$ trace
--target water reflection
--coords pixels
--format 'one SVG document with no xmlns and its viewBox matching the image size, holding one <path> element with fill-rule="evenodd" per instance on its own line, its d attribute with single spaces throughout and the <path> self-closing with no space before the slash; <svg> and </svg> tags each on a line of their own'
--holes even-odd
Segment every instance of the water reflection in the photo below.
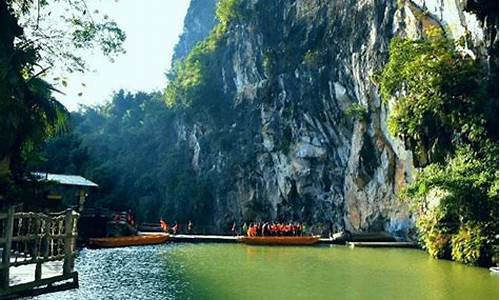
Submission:
<svg viewBox="0 0 500 300">
<path fill-rule="evenodd" d="M 201 244 L 182 244 L 102 250 L 83 250 L 77 260 L 77 268 L 80 274 L 81 289 L 42 296 L 36 299 L 252 299 L 441 299 L 498 299 L 498 277 L 493 277 L 484 269 L 464 266 L 456 263 L 431 259 L 422 251 L 397 249 L 351 249 L 343 246 L 325 247 L 256 247 L 241 245 Z"/>
</svg>

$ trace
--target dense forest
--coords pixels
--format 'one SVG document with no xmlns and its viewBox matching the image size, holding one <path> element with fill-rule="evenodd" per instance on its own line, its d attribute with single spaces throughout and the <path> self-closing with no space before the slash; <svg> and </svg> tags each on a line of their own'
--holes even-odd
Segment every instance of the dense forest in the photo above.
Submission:
<svg viewBox="0 0 500 300">
<path fill-rule="evenodd" d="M 61 93 L 60 89 L 68 86 L 64 74 L 75 73 L 83 73 L 89 69 L 83 56 L 85 50 L 94 49 L 110 58 L 123 52 L 122 44 L 127 36 L 114 21 L 103 15 L 99 15 L 98 9 L 89 13 L 86 1 L 74 1 L 63 3 L 51 1 L 10 0 L 12 1 L 0 1 L 0 167 L 0 208 L 7 204 L 22 203 L 32 198 L 33 187 L 36 183 L 31 177 L 28 165 L 39 158 L 39 145 L 49 138 L 67 131 L 68 111 L 56 98 L 54 94 Z M 60 6 L 60 12 L 53 12 L 55 2 Z M 59 76 L 52 79 L 48 78 L 48 73 Z M 54 26 L 55 19 L 59 26 Z"/>
<path fill-rule="evenodd" d="M 119 90 L 107 104 L 95 107 L 81 107 L 79 111 L 71 114 L 71 133 L 50 140 L 44 148 L 43 156 L 51 159 L 38 167 L 42 170 L 57 173 L 80 174 L 99 182 L 100 188 L 88 203 L 89 206 L 117 209 L 133 209 L 138 212 L 140 220 L 155 222 L 161 217 L 182 222 L 192 219 L 199 225 L 210 224 L 211 201 L 210 197 L 209 178 L 199 178 L 192 167 L 189 149 L 179 149 L 176 143 L 174 117 L 176 112 L 167 108 L 160 93 L 140 93 L 132 94 Z"/>
</svg>

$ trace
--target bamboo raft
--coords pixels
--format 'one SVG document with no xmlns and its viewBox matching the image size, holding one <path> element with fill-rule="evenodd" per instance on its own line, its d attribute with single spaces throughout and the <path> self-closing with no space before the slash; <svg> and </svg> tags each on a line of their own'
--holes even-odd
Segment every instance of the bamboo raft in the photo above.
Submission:
<svg viewBox="0 0 500 300">
<path fill-rule="evenodd" d="M 155 235 L 142 235 L 138 236 L 116 237 L 94 238 L 89 238 L 89 248 L 107 248 L 122 247 L 133 246 L 148 245 L 161 244 L 171 240 L 172 238 L 168 235 L 159 234 Z"/>
<path fill-rule="evenodd" d="M 319 236 L 257 236 L 255 237 L 239 237 L 238 240 L 240 242 L 251 245 L 311 245 L 319 242 L 320 238 Z"/>
</svg>

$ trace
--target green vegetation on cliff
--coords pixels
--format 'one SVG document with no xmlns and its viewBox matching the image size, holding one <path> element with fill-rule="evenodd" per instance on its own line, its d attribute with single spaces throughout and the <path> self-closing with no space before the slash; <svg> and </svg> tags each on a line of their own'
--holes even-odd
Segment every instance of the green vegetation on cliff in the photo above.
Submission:
<svg viewBox="0 0 500 300">
<path fill-rule="evenodd" d="M 363 105 L 358 103 L 354 103 L 349 106 L 346 110 L 346 114 L 350 117 L 356 120 L 361 121 L 365 121 L 368 117 L 368 112 L 367 107 Z"/>
<path fill-rule="evenodd" d="M 217 3 L 216 15 L 218 22 L 210 34 L 205 40 L 198 43 L 182 61 L 176 62 L 173 68 L 168 74 L 169 83 L 165 91 L 165 101 L 168 107 L 187 107 L 200 104 L 202 100 L 209 98 L 214 95 L 205 95 L 204 92 L 212 88 L 208 85 L 213 82 L 213 77 L 219 74 L 214 74 L 213 65 L 217 63 L 213 59 L 214 53 L 222 42 L 227 31 L 230 23 L 237 20 L 242 17 L 242 0 L 222 0 Z"/>
<path fill-rule="evenodd" d="M 208 161 L 212 151 L 223 157 L 225 153 L 231 151 L 244 135 L 236 136 L 233 117 L 226 104 L 228 97 L 222 89 L 219 66 L 221 45 L 225 39 L 229 24 L 242 16 L 241 1 L 225 0 L 219 2 L 216 12 L 218 23 L 207 38 L 194 46 L 184 59 L 176 61 L 168 75 L 169 83 L 164 93 L 139 93 L 132 94 L 118 91 L 108 103 L 95 107 L 84 107 L 78 112 L 72 114 L 73 134 L 52 139 L 44 146 L 44 156 L 50 158 L 50 162 L 37 166 L 41 170 L 59 173 L 77 173 L 93 179 L 100 185 L 100 189 L 88 203 L 89 206 L 117 209 L 133 209 L 141 222 L 156 222 L 162 217 L 171 222 L 176 221 L 183 223 L 191 220 L 199 230 L 212 230 L 215 205 L 214 195 L 217 184 L 231 179 L 221 177 L 215 170 L 204 173 L 198 172 L 204 162 L 193 159 L 197 155 Z M 193 126 L 188 120 L 200 121 L 200 127 Z M 247 161 L 246 154 L 240 156 L 242 165 Z M 236 168 L 236 166 L 223 164 L 220 168 Z M 195 143 L 199 143 L 199 153 L 195 154 Z M 224 228 L 230 227 L 229 222 Z"/>
<path fill-rule="evenodd" d="M 452 259 L 465 263 L 487 265 L 498 256 L 495 237 L 498 227 L 498 133 L 497 99 L 487 93 L 485 89 L 488 78 L 478 60 L 460 51 L 456 44 L 448 39 L 438 30 L 429 30 L 425 38 L 418 40 L 396 38 L 391 41 L 389 61 L 380 77 L 381 91 L 384 99 L 394 105 L 389 116 L 389 128 L 392 134 L 401 138 L 414 155 L 415 163 L 422 168 L 413 183 L 408 186 L 402 196 L 413 204 L 422 243 L 432 256 Z"/>
<path fill-rule="evenodd" d="M 137 210 L 140 221 L 157 221 L 161 216 L 184 223 L 191 219 L 197 226 L 214 225 L 221 232 L 235 222 L 276 219 L 302 221 L 339 230 L 351 225 L 361 230 L 392 230 L 407 234 L 411 222 L 393 225 L 394 207 L 392 192 L 396 175 L 392 171 L 406 169 L 406 161 L 399 161 L 399 153 L 392 153 L 390 142 L 383 140 L 376 97 L 372 97 L 367 71 L 379 64 L 379 51 L 360 56 L 373 29 L 377 28 L 376 45 L 383 45 L 392 33 L 392 26 L 375 26 L 366 20 L 387 20 L 383 2 L 377 10 L 365 6 L 358 14 L 335 12 L 336 6 L 327 1 L 301 5 L 305 2 L 221 0 L 217 9 L 218 23 L 207 38 L 175 60 L 164 95 L 138 93 L 134 95 L 119 93 L 106 105 L 85 108 L 74 115 L 74 135 L 51 140 L 45 149 L 51 163 L 41 170 L 81 174 L 94 180 L 102 186 L 94 205 Z M 391 45 L 391 60 L 380 77 L 384 98 L 391 103 L 390 129 L 414 152 L 416 162 L 422 169 L 415 184 L 408 187 L 404 196 L 411 199 L 417 212 L 423 241 L 429 251 L 440 257 L 451 257 L 469 263 L 481 263 L 492 258 L 492 227 L 497 221 L 494 215 L 497 198 L 495 141 L 497 137 L 494 99 L 483 88 L 483 70 L 476 60 L 464 54 L 451 42 L 436 33 L 430 33 L 426 40 L 395 39 Z M 345 61 L 360 62 L 369 57 L 354 74 L 345 65 Z M 372 205 L 357 210 L 357 202 L 381 199 Z M 358 191 L 355 203 L 344 192 L 351 188 Z M 359 144 L 359 159 L 348 153 Z M 352 134 L 361 134 L 360 143 L 352 144 Z M 440 203 L 428 203 L 432 195 L 440 196 Z M 349 119 L 361 120 L 363 126 L 353 126 Z M 366 101 L 359 102 L 358 95 L 366 95 Z M 353 177 L 352 184 L 345 180 L 345 175 Z"/>
</svg>

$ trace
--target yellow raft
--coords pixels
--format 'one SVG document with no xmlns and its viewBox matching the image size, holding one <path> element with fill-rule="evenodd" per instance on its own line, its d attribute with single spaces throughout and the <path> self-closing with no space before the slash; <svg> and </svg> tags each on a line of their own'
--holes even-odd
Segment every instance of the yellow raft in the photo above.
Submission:
<svg viewBox="0 0 500 300">
<path fill-rule="evenodd" d="M 164 243 L 172 239 L 169 235 L 159 235 L 146 235 L 136 236 L 116 237 L 94 238 L 89 238 L 89 247 L 94 248 L 105 248 L 122 247 L 131 246 L 148 245 L 159 244 Z"/>
<path fill-rule="evenodd" d="M 256 236 L 254 237 L 239 237 L 238 240 L 240 242 L 251 245 L 311 245 L 319 242 L 320 236 Z"/>
</svg>

